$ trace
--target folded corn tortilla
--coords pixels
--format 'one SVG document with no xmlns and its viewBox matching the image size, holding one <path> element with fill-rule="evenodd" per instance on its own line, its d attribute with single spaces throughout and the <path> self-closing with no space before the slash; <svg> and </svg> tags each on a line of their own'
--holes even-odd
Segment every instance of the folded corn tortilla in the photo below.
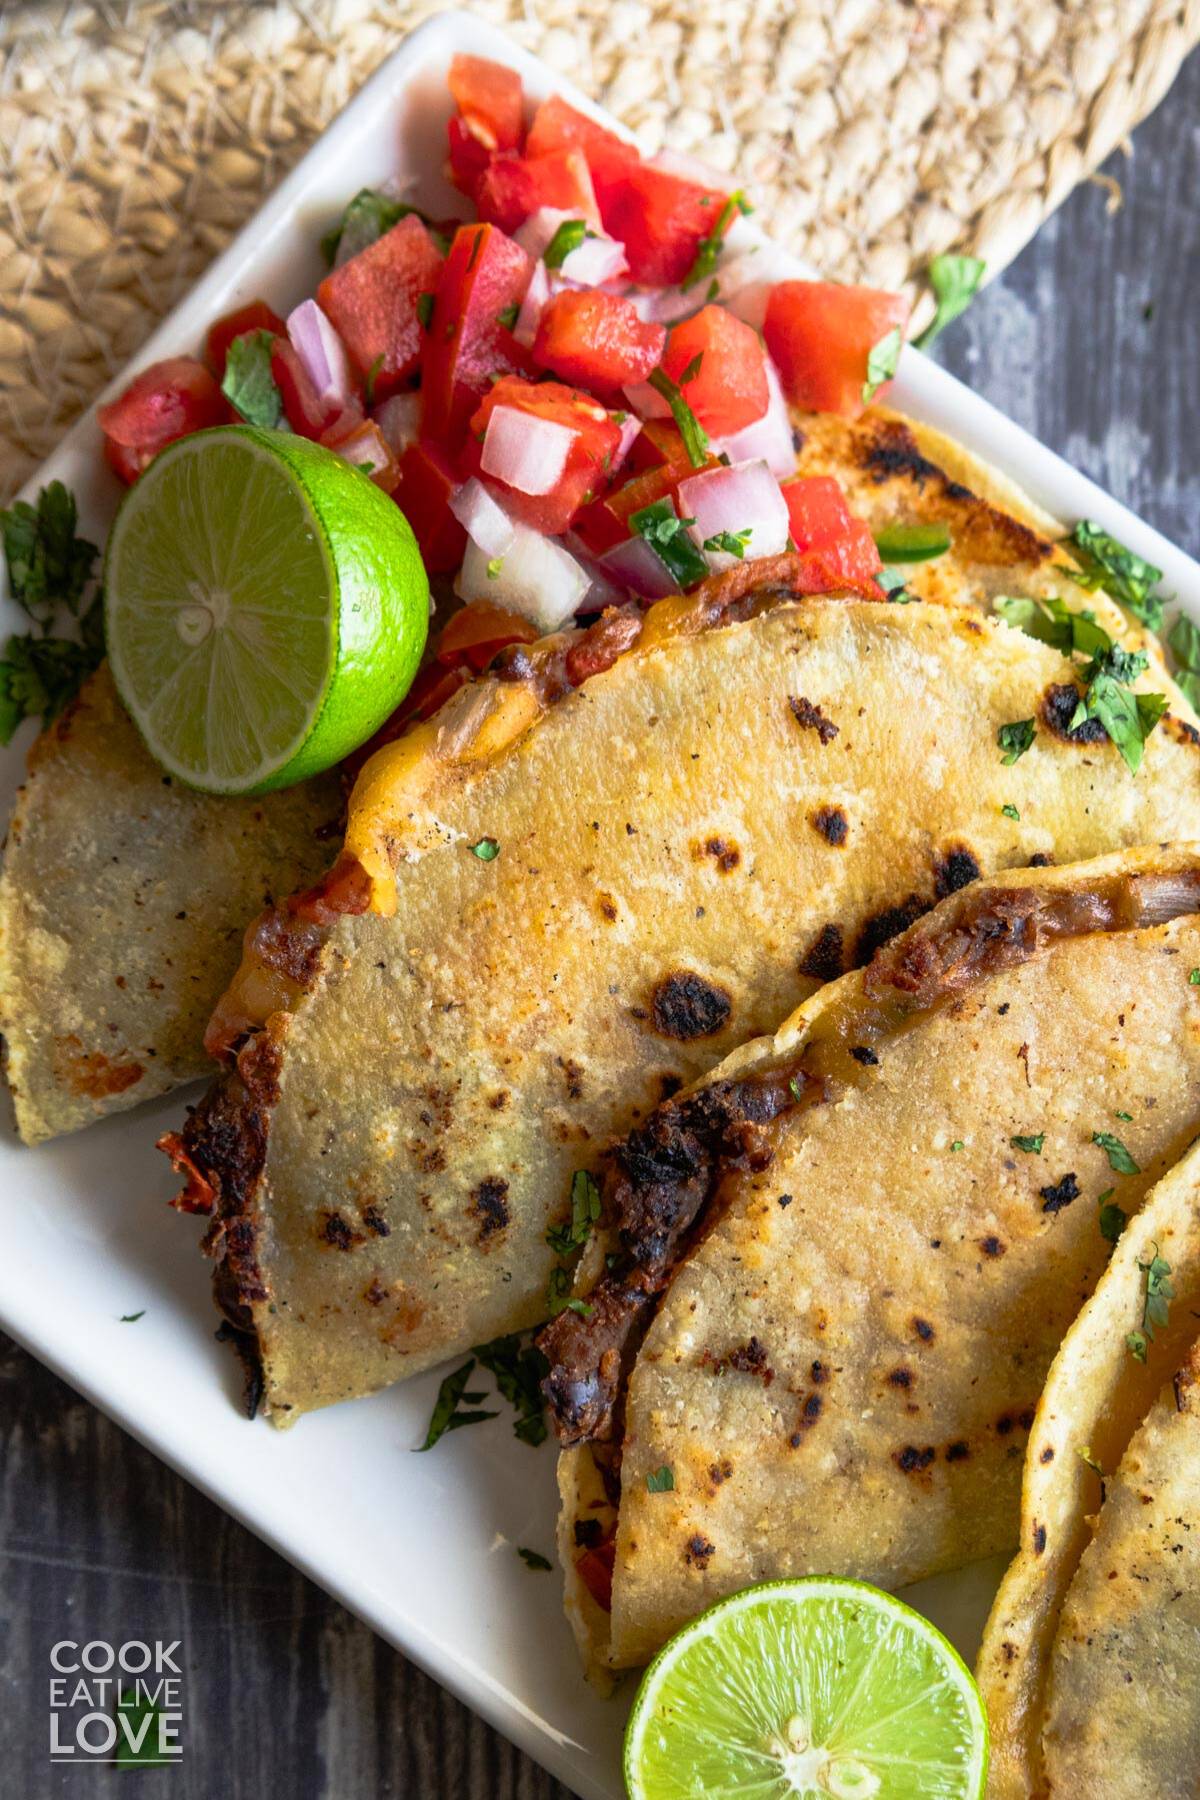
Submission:
<svg viewBox="0 0 1200 1800">
<path fill-rule="evenodd" d="M 1099 1205 L 1112 1188 L 1129 1215 L 1193 1137 L 1200 1112 L 1200 992 L 1188 977 L 1200 963 L 1200 851 L 1193 847 L 1126 852 L 1076 866 L 1009 873 L 957 893 L 855 972 L 808 1000 L 774 1036 L 740 1049 L 698 1087 L 664 1105 L 602 1163 L 604 1224 L 579 1286 L 587 1311 L 562 1313 L 538 1339 L 552 1364 L 547 1387 L 563 1442 L 561 1546 L 571 1619 L 592 1668 L 636 1666 L 714 1599 L 759 1580 L 817 1572 L 864 1578 L 893 1589 L 1015 1544 L 1023 1452 L 1052 1355 L 1109 1257 Z M 593 1560 L 606 1552 L 613 1566 L 609 1607 Z"/>
</svg>

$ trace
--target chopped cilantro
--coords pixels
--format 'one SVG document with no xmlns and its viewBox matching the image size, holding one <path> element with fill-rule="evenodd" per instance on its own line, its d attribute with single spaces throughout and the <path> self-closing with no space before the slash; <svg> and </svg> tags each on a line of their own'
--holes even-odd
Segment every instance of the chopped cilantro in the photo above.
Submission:
<svg viewBox="0 0 1200 1800">
<path fill-rule="evenodd" d="M 1037 734 L 1034 719 L 1010 722 L 1000 726 L 997 735 L 997 742 L 1004 754 L 1002 760 L 1007 767 L 1013 765 L 1027 752 L 1033 743 Z"/>
<path fill-rule="evenodd" d="M 56 718 L 103 658 L 103 604 L 97 593 L 84 603 L 98 549 L 76 534 L 77 514 L 75 499 L 60 481 L 41 489 L 35 505 L 20 500 L 0 513 L 0 523 L 11 595 L 36 625 L 38 631 L 9 637 L 0 660 L 0 744 L 7 744 L 24 718 L 40 716 L 44 726 Z M 50 627 L 58 610 L 64 610 L 79 622 L 79 638 L 66 638 L 51 634 Z"/>
<path fill-rule="evenodd" d="M 1090 1446 L 1077 1446 L 1077 1453 L 1081 1460 L 1099 1476 L 1103 1479 L 1104 1472 L 1102 1466 L 1094 1457 L 1091 1452 Z"/>
<path fill-rule="evenodd" d="M 986 264 L 982 259 L 964 255 L 943 254 L 933 258 L 927 270 L 928 279 L 937 303 L 935 314 L 931 323 L 914 341 L 918 348 L 927 349 L 945 327 L 964 312 L 980 286 L 986 271 Z"/>
<path fill-rule="evenodd" d="M 1168 708 L 1166 698 L 1160 694 L 1134 693 L 1128 684 L 1145 669 L 1147 660 L 1143 653 L 1131 653 L 1116 645 L 1088 664 L 1083 673 L 1087 686 L 1068 725 L 1070 731 L 1092 719 L 1099 721 L 1132 773 L 1136 773 L 1142 760 L 1145 742 Z"/>
<path fill-rule="evenodd" d="M 446 1376 L 440 1385 L 424 1443 L 414 1448 L 420 1451 L 428 1451 L 449 1431 L 499 1416 L 497 1413 L 472 1410 L 459 1411 L 460 1404 L 474 1405 L 483 1398 L 483 1394 L 466 1392 L 467 1383 L 476 1365 L 475 1357 L 471 1357 L 457 1369 Z"/>
<path fill-rule="evenodd" d="M 703 540 L 703 548 L 707 551 L 722 551 L 742 560 L 753 534 L 752 528 L 745 528 L 737 532 L 721 531 Z"/>
<path fill-rule="evenodd" d="M 893 525 L 874 535 L 876 546 L 885 563 L 911 563 L 929 560 L 944 554 L 951 546 L 950 534 L 944 526 L 934 523 L 917 523 L 910 525 Z"/>
<path fill-rule="evenodd" d="M 559 270 L 568 256 L 584 242 L 585 238 L 596 234 L 589 232 L 585 219 L 566 219 L 560 223 L 543 253 L 542 259 L 547 269 Z"/>
<path fill-rule="evenodd" d="M 528 1568 L 535 1571 L 550 1571 L 552 1566 L 549 1560 L 540 1553 L 523 1546 L 517 1546 L 517 1553 Z"/>
<path fill-rule="evenodd" d="M 487 862 L 494 861 L 500 852 L 500 846 L 497 840 L 485 836 L 470 846 L 472 852 L 480 861 Z"/>
<path fill-rule="evenodd" d="M 1127 548 L 1093 521 L 1081 521 L 1063 544 L 1079 567 L 1073 572 L 1075 581 L 1087 589 L 1104 589 L 1149 630 L 1156 631 L 1162 627 L 1163 598 L 1155 592 L 1163 572 Z"/>
<path fill-rule="evenodd" d="M 737 211 L 748 213 L 751 209 L 741 190 L 736 190 L 724 202 L 716 218 L 712 231 L 702 239 L 691 267 L 680 285 L 685 292 L 712 274 L 722 247 L 725 235 Z"/>
<path fill-rule="evenodd" d="M 1127 1111 L 1117 1110 L 1113 1115 L 1118 1119 L 1127 1122 L 1132 1122 L 1133 1115 Z"/>
<path fill-rule="evenodd" d="M 872 347 L 869 353 L 867 367 L 867 379 L 863 386 L 861 398 L 864 405 L 868 405 L 880 387 L 895 375 L 903 342 L 903 334 L 900 326 L 896 326 Z"/>
<path fill-rule="evenodd" d="M 570 1310 L 586 1318 L 590 1316 L 593 1309 L 591 1305 L 571 1294 L 571 1276 L 568 1270 L 560 1264 L 551 1271 L 548 1286 L 547 1296 L 548 1314 L 552 1319 L 565 1310 Z"/>
<path fill-rule="evenodd" d="M 1194 709 L 1200 709 L 1200 630 L 1185 614 L 1180 614 L 1173 623 L 1167 641 L 1176 662 L 1176 681 Z"/>
<path fill-rule="evenodd" d="M 1004 803 L 1001 808 L 1002 815 L 1016 821 L 1020 821 L 1021 815 L 1019 810 L 1013 803 Z"/>
<path fill-rule="evenodd" d="M 1009 626 L 1020 630 L 1069 656 L 1076 653 L 1093 657 L 1113 648 L 1113 639 L 1096 621 L 1093 613 L 1087 608 L 1074 613 L 1058 596 L 1052 595 L 1039 599 L 1001 595 L 994 600 L 993 608 Z"/>
<path fill-rule="evenodd" d="M 1193 968 L 1189 974 L 1189 984 L 1195 986 L 1200 986 L 1200 968 Z"/>
<path fill-rule="evenodd" d="M 708 456 L 709 440 L 678 385 L 667 374 L 665 370 L 658 366 L 649 376 L 650 385 L 668 402 L 675 422 L 680 432 L 690 462 L 694 468 L 703 468 Z M 684 372 L 684 380 L 691 379 L 692 364 Z"/>
<path fill-rule="evenodd" d="M 1020 1151 L 1031 1154 L 1041 1154 L 1045 1139 L 1045 1132 L 1028 1135 L 1014 1135 L 1009 1140 L 1012 1147 Z"/>
<path fill-rule="evenodd" d="M 1118 1241 L 1127 1224 L 1128 1216 L 1124 1209 L 1111 1199 L 1115 1189 L 1110 1189 L 1099 1195 L 1099 1228 L 1102 1236 L 1107 1242 L 1114 1244 Z"/>
<path fill-rule="evenodd" d="M 502 327 L 511 331 L 516 325 L 520 311 L 520 305 L 514 302 L 500 311 L 497 315 L 497 321 Z"/>
<path fill-rule="evenodd" d="M 1092 1142 L 1105 1151 L 1112 1171 L 1124 1175 L 1139 1174 L 1141 1170 L 1121 1140 L 1110 1133 L 1102 1132 L 1092 1132 Z"/>
<path fill-rule="evenodd" d="M 1159 1254 L 1156 1244 L 1149 1262 L 1138 1261 L 1138 1266 L 1145 1278 L 1141 1329 L 1127 1334 L 1126 1345 L 1132 1355 L 1143 1364 L 1147 1359 L 1148 1341 L 1154 1338 L 1155 1327 L 1165 1327 L 1169 1317 L 1169 1303 L 1175 1294 L 1168 1278 L 1172 1266 Z"/>
<path fill-rule="evenodd" d="M 503 555 L 490 558 L 486 566 L 487 579 L 493 581 L 499 578 L 503 568 Z"/>
<path fill-rule="evenodd" d="M 686 530 L 695 520 L 679 518 L 668 495 L 629 515 L 628 525 L 648 542 L 674 579 L 685 589 L 708 576 L 708 565 Z"/>
<path fill-rule="evenodd" d="M 145 1308 L 134 1313 L 126 1315 L 121 1315 L 119 1322 L 126 1323 L 138 1322 L 145 1314 Z"/>
<path fill-rule="evenodd" d="M 571 1190 L 571 1216 L 568 1223 L 549 1227 L 545 1235 L 547 1244 L 560 1257 L 568 1256 L 585 1244 L 601 1215 L 601 1200 L 599 1188 L 593 1176 L 585 1170 L 577 1170 L 573 1176 Z"/>
<path fill-rule="evenodd" d="M 795 1101 L 800 1102 L 803 1098 L 803 1088 L 801 1082 L 795 1077 L 789 1078 L 788 1087 L 789 1091 Z"/>
<path fill-rule="evenodd" d="M 368 408 L 374 406 L 376 382 L 383 366 L 385 357 L 382 351 L 373 361 L 366 375 L 364 386 L 364 397 L 365 403 Z"/>
<path fill-rule="evenodd" d="M 376 241 L 403 218 L 417 209 L 376 190 L 365 188 L 357 193 L 344 209 L 341 219 L 321 240 L 321 250 L 326 262 L 332 265 L 341 247 L 345 249 L 344 261 Z"/>
<path fill-rule="evenodd" d="M 957 1139 L 951 1142 L 950 1147 L 951 1152 L 960 1152 L 964 1147 L 964 1140 Z"/>
<path fill-rule="evenodd" d="M 233 341 L 228 350 L 225 371 L 221 384 L 222 392 L 243 420 L 259 427 L 272 429 L 279 426 L 282 415 L 282 399 L 272 371 L 271 354 L 275 339 L 274 334 L 264 329 L 245 333 Z"/>
<path fill-rule="evenodd" d="M 675 1483 L 673 1471 L 670 1466 L 664 1464 L 655 1471 L 648 1472 L 646 1478 L 646 1487 L 649 1492 L 654 1493 L 674 1491 Z"/>
<path fill-rule="evenodd" d="M 534 1448 L 545 1440 L 547 1433 L 541 1384 L 549 1369 L 548 1361 L 534 1343 L 524 1341 L 519 1333 L 496 1338 L 489 1344 L 474 1347 L 472 1353 L 482 1367 L 493 1375 L 499 1392 L 517 1414 L 513 1427 L 514 1436 Z"/>
<path fill-rule="evenodd" d="M 416 305 L 416 312 L 420 324 L 427 333 L 430 329 L 435 303 L 435 295 L 431 292 L 422 292 L 417 296 Z"/>
</svg>

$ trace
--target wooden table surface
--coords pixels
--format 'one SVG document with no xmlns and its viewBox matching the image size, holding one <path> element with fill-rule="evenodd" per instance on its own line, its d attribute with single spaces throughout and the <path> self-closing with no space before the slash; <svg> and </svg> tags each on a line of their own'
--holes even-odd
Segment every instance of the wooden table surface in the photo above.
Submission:
<svg viewBox="0 0 1200 1800">
<path fill-rule="evenodd" d="M 125 1787 L 129 1775 L 107 1767 L 51 1768 L 47 1759 L 47 1657 L 57 1637 L 186 1636 L 187 1751 L 180 1767 L 137 1777 L 177 1800 L 564 1800 L 565 1790 L 278 1557 L 140 1448 L 52 1375 L 0 1337 L 0 1795 L 26 1800 L 62 1793 L 88 1800 Z M 1110 193 L 1091 183 L 1078 190 L 1015 264 L 939 342 L 938 357 L 980 392 L 1193 554 L 1200 552 L 1200 63 L 1198 52 L 1157 114 L 1138 131 L 1131 160 L 1117 155 L 1107 169 L 1123 187 L 1124 206 L 1110 212 Z"/>
</svg>

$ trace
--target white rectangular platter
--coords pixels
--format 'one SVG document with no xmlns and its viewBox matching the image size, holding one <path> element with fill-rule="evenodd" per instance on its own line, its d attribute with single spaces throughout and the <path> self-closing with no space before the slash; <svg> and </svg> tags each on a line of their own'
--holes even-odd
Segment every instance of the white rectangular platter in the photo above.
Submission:
<svg viewBox="0 0 1200 1800">
<path fill-rule="evenodd" d="M 533 1451 L 512 1438 L 508 1417 L 448 1437 L 427 1457 L 410 1454 L 423 1437 L 439 1376 L 308 1418 L 286 1435 L 242 1417 L 234 1357 L 216 1343 L 207 1269 L 194 1247 L 195 1226 L 166 1208 L 173 1181 L 153 1142 L 183 1111 L 178 1096 L 31 1152 L 17 1144 L 6 1102 L 0 1132 L 0 1325 L 174 1468 L 227 1509 L 588 1800 L 615 1800 L 622 1792 L 618 1749 L 629 1695 L 602 1702 L 583 1683 L 561 1607 L 559 1575 L 529 1572 L 515 1554 L 519 1544 L 553 1556 L 554 1464 L 550 1446 Z M 555 90 L 596 117 L 605 117 L 582 94 L 475 16 L 449 12 L 417 31 L 368 83 L 119 379 L 163 356 L 196 351 L 210 322 L 236 305 L 260 295 L 282 312 L 312 291 L 323 270 L 317 241 L 354 191 L 396 175 L 413 177 L 412 199 L 438 216 L 462 212 L 463 201 L 440 176 L 450 103 L 444 72 L 457 49 L 516 65 L 534 102 Z M 1165 589 L 1200 620 L 1200 567 L 931 362 L 909 349 L 903 357 L 894 403 L 957 437 L 1012 477 L 1060 519 L 1094 518 L 1165 571 Z M 77 493 L 85 533 L 100 543 L 120 495 L 100 456 L 100 432 L 89 412 L 27 487 L 27 498 L 56 477 Z M 911 1589 L 910 1596 L 972 1657 L 998 1569 L 982 1566 Z M 6 813 L 32 729 L 0 757 L 0 802 Z M 0 630 L 19 628 L 16 607 L 0 595 Z M 119 1321 L 145 1308 L 136 1327 Z"/>
</svg>

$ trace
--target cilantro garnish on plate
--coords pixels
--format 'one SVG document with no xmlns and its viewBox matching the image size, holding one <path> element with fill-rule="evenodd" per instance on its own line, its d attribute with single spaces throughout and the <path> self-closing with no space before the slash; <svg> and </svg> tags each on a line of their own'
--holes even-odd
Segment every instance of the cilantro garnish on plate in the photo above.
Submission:
<svg viewBox="0 0 1200 1800">
<path fill-rule="evenodd" d="M 935 314 L 929 326 L 913 341 L 918 348 L 927 350 L 943 329 L 964 312 L 978 290 L 986 271 L 986 262 L 980 258 L 964 255 L 943 254 L 933 258 L 927 270 L 927 277 L 937 303 Z"/>
<path fill-rule="evenodd" d="M 1072 574 L 1077 584 L 1089 589 L 1103 589 L 1151 631 L 1158 631 L 1162 625 L 1163 599 L 1154 591 L 1162 577 L 1162 571 L 1127 548 L 1093 521 L 1083 520 L 1062 544 L 1079 567 Z"/>
<path fill-rule="evenodd" d="M 96 546 L 78 535 L 75 497 L 57 480 L 41 490 L 35 505 L 21 500 L 0 513 L 0 523 L 11 594 L 37 629 L 8 639 L 0 659 L 0 743 L 7 744 L 24 718 L 40 716 L 44 727 L 56 718 L 104 657 L 103 603 L 99 592 L 86 599 L 98 553 Z M 53 620 L 62 611 L 78 621 L 78 637 L 63 637 L 51 631 Z"/>
</svg>

